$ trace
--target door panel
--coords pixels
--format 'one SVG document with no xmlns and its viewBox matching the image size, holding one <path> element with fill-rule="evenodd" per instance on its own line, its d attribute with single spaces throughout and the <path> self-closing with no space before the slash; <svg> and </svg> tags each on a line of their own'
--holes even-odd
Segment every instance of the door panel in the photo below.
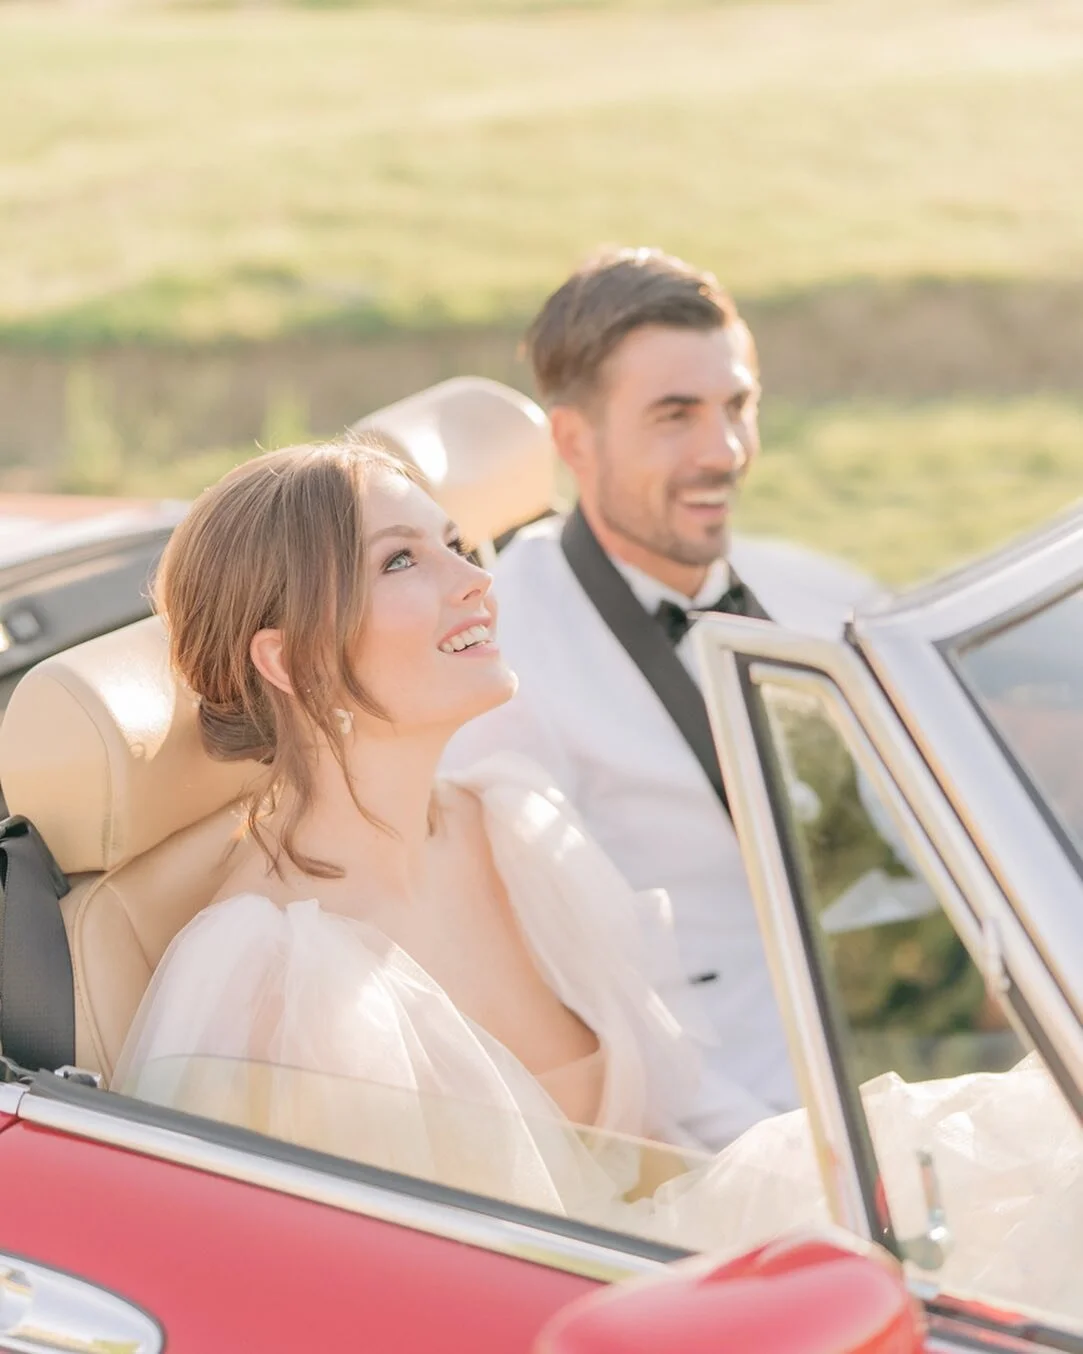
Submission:
<svg viewBox="0 0 1083 1354">
<path fill-rule="evenodd" d="M 241 1349 L 272 1351 L 355 1349 L 369 1353 L 526 1354 L 543 1323 L 559 1308 L 596 1285 L 587 1279 L 246 1184 L 20 1123 L 0 1137 L 0 1249 L 74 1274 L 122 1296 L 152 1314 L 165 1328 L 170 1354 L 230 1354 Z"/>
</svg>

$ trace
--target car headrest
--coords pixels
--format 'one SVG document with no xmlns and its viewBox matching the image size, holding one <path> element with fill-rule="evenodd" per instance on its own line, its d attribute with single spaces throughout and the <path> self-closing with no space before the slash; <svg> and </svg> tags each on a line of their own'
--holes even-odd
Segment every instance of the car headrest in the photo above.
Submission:
<svg viewBox="0 0 1083 1354">
<path fill-rule="evenodd" d="M 350 431 L 369 434 L 421 471 L 436 499 L 469 539 L 477 543 L 492 541 L 506 531 L 542 514 L 553 504 L 556 459 L 546 414 L 536 403 L 514 389 L 484 378 L 461 376 L 441 383 L 360 419 Z"/>
<path fill-rule="evenodd" d="M 176 682 L 169 665 L 166 633 L 159 618 L 152 617 L 72 648 L 35 666 L 17 685 L 0 728 L 0 781 L 10 812 L 24 815 L 34 823 L 66 874 L 104 870 L 123 863 L 235 800 L 258 771 L 256 764 L 215 762 L 204 750 L 199 732 L 196 701 Z"/>
</svg>

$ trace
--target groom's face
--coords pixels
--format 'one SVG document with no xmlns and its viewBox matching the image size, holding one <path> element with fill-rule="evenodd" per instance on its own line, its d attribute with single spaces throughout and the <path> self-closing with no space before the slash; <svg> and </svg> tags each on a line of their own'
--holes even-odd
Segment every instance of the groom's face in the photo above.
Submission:
<svg viewBox="0 0 1083 1354">
<path fill-rule="evenodd" d="M 590 426 L 585 457 L 577 471 L 584 505 L 606 533 L 629 548 L 618 552 L 656 573 L 669 568 L 701 569 L 728 552 L 731 514 L 738 488 L 758 450 L 758 385 L 753 344 L 747 328 L 740 322 L 708 331 L 650 325 L 631 332 L 605 362 L 594 406 L 584 415 Z"/>
</svg>

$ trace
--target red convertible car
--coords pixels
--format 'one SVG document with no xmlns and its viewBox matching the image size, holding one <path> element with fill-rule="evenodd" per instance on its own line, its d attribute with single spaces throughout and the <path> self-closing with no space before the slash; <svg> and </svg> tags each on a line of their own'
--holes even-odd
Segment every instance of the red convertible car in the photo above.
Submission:
<svg viewBox="0 0 1083 1354">
<path fill-rule="evenodd" d="M 456 1354 L 847 1354 L 1083 1350 L 1083 1284 L 1047 1273 L 1049 1256 L 1083 1254 L 1078 1152 L 1058 1138 L 1064 1169 L 1042 1202 L 1040 1232 L 1004 1174 L 1003 1207 L 983 1212 L 933 1152 L 888 1150 L 877 1099 L 893 1073 L 911 1082 L 1002 1073 L 1029 1051 L 1055 1084 L 1075 1133 L 1083 1098 L 1083 511 L 937 583 L 862 607 L 833 641 L 734 617 L 711 617 L 696 628 L 713 730 L 801 1087 L 814 1174 L 794 1177 L 781 1146 L 753 1219 L 732 1214 L 732 1245 L 706 1253 L 474 1195 L 109 1091 L 109 1075 L 142 993 L 169 940 L 209 900 L 244 769 L 210 763 L 200 749 L 193 707 L 170 677 L 158 622 L 146 617 L 146 579 L 182 507 L 106 504 L 84 522 L 47 520 L 45 503 L 7 508 L 40 524 L 6 543 L 0 506 L 0 786 L 13 813 L 0 840 L 0 1050 L 0 1350 L 124 1354 L 345 1349 Z M 416 462 L 476 539 L 492 539 L 545 507 L 553 486 L 542 419 L 530 403 L 483 383 L 455 382 L 367 421 Z M 1004 1263 L 978 1276 L 962 1262 L 993 1242 Z M 1020 1143 L 965 1158 L 995 1173 Z M 1044 1144 L 1050 1124 L 1029 1122 L 1016 1131 Z"/>
</svg>

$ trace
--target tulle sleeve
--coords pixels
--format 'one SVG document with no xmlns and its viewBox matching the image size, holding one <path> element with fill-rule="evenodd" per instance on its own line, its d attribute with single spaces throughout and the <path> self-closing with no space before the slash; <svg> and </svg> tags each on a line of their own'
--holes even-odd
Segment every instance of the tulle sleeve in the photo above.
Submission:
<svg viewBox="0 0 1083 1354">
<path fill-rule="evenodd" d="M 692 1016 L 673 1010 L 687 986 L 680 966 L 668 896 L 661 890 L 635 892 L 584 827 L 578 814 L 544 770 L 515 754 L 501 754 L 452 778 L 480 798 L 495 863 L 532 952 L 552 990 L 597 1033 L 606 1051 L 608 1069 L 599 1128 L 688 1144 L 679 1122 L 694 1104 L 701 1071 L 700 1045 L 711 1036 Z"/>
<path fill-rule="evenodd" d="M 174 941 L 154 976 L 119 1061 L 112 1085 L 122 1092 L 381 1167 L 552 1211 L 591 1215 L 605 1208 L 622 1186 L 598 1163 L 541 1087 L 499 1043 L 466 1019 L 427 974 L 380 933 L 353 919 L 323 912 L 313 899 L 280 909 L 265 898 L 246 894 L 215 905 L 200 914 Z"/>
</svg>

